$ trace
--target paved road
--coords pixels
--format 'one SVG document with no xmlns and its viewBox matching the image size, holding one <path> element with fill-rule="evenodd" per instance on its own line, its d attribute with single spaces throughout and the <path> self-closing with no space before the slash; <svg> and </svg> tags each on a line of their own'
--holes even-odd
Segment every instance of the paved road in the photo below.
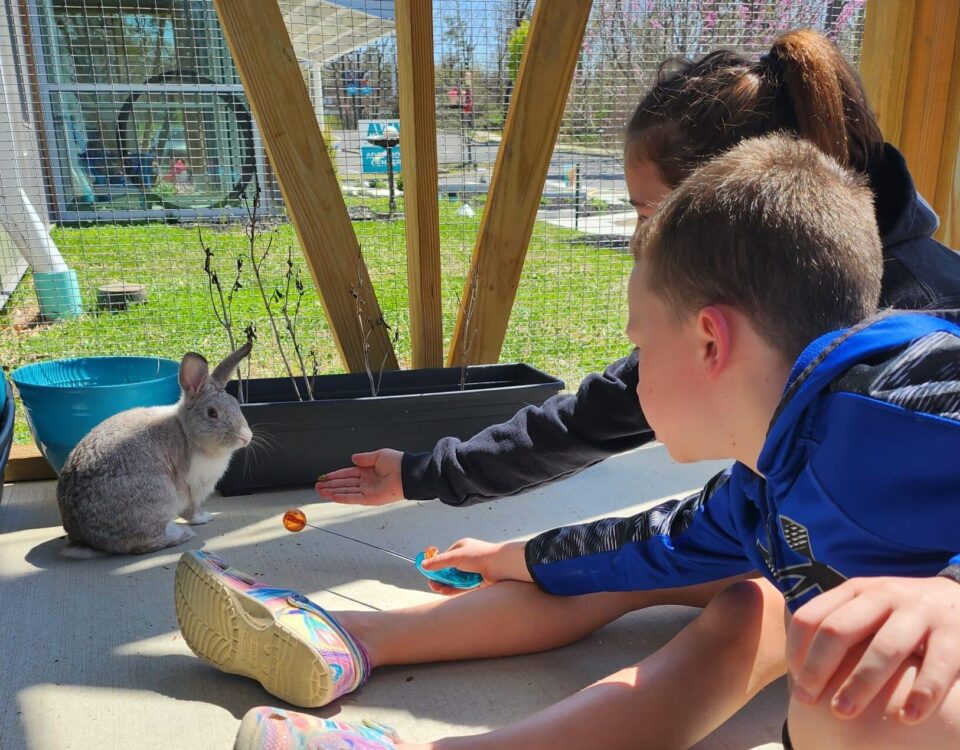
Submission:
<svg viewBox="0 0 960 750">
<path fill-rule="evenodd" d="M 624 198 L 627 194 L 620 160 L 584 151 L 563 150 L 553 153 L 548 174 L 548 181 L 558 183 L 565 181 L 565 172 L 573 165 L 580 165 L 582 187 L 588 194 L 597 196 L 609 201 L 614 197 Z M 479 185 L 488 180 L 493 168 L 499 146 L 496 142 L 481 143 L 472 141 L 468 143 L 456 132 L 438 131 L 437 136 L 439 164 L 441 170 L 462 167 L 471 155 L 475 166 L 452 174 L 441 174 L 439 178 L 440 185 Z M 333 131 L 336 142 L 339 173 L 344 179 L 359 179 L 361 172 L 360 147 L 368 144 L 360 138 L 356 130 Z"/>
</svg>

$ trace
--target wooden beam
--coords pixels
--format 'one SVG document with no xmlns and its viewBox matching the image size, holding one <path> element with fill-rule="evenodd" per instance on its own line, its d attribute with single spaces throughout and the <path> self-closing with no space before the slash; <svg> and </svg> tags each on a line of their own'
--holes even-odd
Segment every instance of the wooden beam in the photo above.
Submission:
<svg viewBox="0 0 960 750">
<path fill-rule="evenodd" d="M 885 139 L 895 146 L 899 146 L 910 55 L 916 0 L 868 0 L 865 12 L 865 20 L 861 54 L 860 72 L 869 101 L 877 116 Z"/>
<path fill-rule="evenodd" d="M 369 363 L 376 369 L 382 361 L 385 369 L 397 369 L 397 360 L 386 327 L 366 323 L 381 319 L 381 313 L 340 188 L 320 131 L 295 54 L 276 0 L 214 0 L 222 27 L 285 200 L 286 208 L 297 234 L 343 362 L 351 372 L 361 372 Z M 352 290 L 360 290 L 364 324 L 358 321 L 357 302 Z"/>
<path fill-rule="evenodd" d="M 903 151 L 919 193 L 927 199 L 942 219 L 936 237 L 954 248 L 960 245 L 957 187 L 960 183 L 959 147 L 960 129 L 960 3 L 935 0 L 868 0 L 866 13 L 861 72 L 869 99 L 877 112 L 884 138 Z"/>
<path fill-rule="evenodd" d="M 441 293 L 441 266 L 438 197 L 435 74 L 434 68 L 432 0 L 397 0 L 395 8 L 399 86 L 400 139 L 404 187 L 409 301 L 413 368 L 439 367 L 443 365 L 443 339 Z"/>
<path fill-rule="evenodd" d="M 12 444 L 10 451 L 9 458 L 4 470 L 3 481 L 8 482 L 15 482 L 56 479 L 57 475 L 35 445 L 31 444 Z"/>
<path fill-rule="evenodd" d="M 536 5 L 493 174 L 460 310 L 448 354 L 448 364 L 453 365 L 497 362 L 500 355 L 552 153 L 562 118 L 591 6 L 591 0 L 539 0 Z"/>
<path fill-rule="evenodd" d="M 938 234 L 941 241 L 951 248 L 960 249 L 960 32 L 954 51 L 954 58 L 951 68 L 953 73 L 949 86 L 944 137 L 941 158 L 941 167 L 934 200 L 941 216 L 941 227 Z"/>
<path fill-rule="evenodd" d="M 913 36 L 901 134 L 901 149 L 907 158 L 918 192 L 932 202 L 938 213 L 943 209 L 936 204 L 935 194 L 940 171 L 944 166 L 941 161 L 951 77 L 957 74 L 952 69 L 960 19 L 960 3 L 935 0 L 918 0 L 913 28 Z"/>
</svg>

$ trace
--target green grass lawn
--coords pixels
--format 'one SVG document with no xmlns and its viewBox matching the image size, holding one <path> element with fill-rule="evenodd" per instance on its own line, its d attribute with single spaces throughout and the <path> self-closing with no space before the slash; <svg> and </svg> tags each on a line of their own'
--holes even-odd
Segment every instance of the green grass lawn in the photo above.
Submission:
<svg viewBox="0 0 960 750">
<path fill-rule="evenodd" d="M 132 225 L 108 224 L 74 228 L 54 228 L 53 237 L 70 266 L 77 271 L 87 312 L 76 320 L 39 324 L 33 322 L 36 306 L 32 277 L 26 276 L 0 316 L 0 364 L 8 371 L 29 362 L 69 356 L 148 354 L 179 359 L 185 351 L 196 350 L 215 361 L 229 350 L 226 335 L 214 317 L 196 227 L 154 224 Z M 526 361 L 564 379 L 571 389 L 584 377 L 630 350 L 622 331 L 625 320 L 625 286 L 631 260 L 627 253 L 576 244 L 577 233 L 538 222 L 532 237 L 501 361 Z M 408 365 L 410 352 L 404 221 L 356 221 L 354 225 L 386 321 L 401 333 L 397 348 L 402 367 Z M 283 369 L 251 270 L 242 225 L 227 224 L 203 227 L 204 241 L 214 253 L 213 264 L 226 290 L 233 282 L 236 256 L 245 256 L 241 290 L 234 297 L 233 312 L 238 338 L 249 321 L 257 325 L 258 341 L 251 366 L 253 376 L 283 375 Z M 480 219 L 480 211 L 471 219 L 456 216 L 457 204 L 441 202 L 442 285 L 445 341 L 449 343 Z M 305 287 L 298 334 L 306 349 L 314 349 L 320 373 L 343 371 L 310 276 L 303 268 Z M 148 304 L 123 312 L 96 312 L 96 289 L 113 281 L 146 285 Z M 276 227 L 271 253 L 263 269 L 269 291 L 283 283 L 288 248 L 292 248 L 294 263 L 304 266 L 295 235 L 289 223 Z M 386 199 L 351 198 L 349 204 L 362 203 L 377 211 L 386 211 Z M 16 434 L 18 443 L 30 440 L 20 409 Z"/>
</svg>

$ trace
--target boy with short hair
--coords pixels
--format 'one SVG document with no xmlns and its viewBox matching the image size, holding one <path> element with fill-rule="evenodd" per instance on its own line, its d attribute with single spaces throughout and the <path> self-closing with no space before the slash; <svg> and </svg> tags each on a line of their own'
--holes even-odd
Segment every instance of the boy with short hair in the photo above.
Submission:
<svg viewBox="0 0 960 750">
<path fill-rule="evenodd" d="M 779 588 L 796 618 L 790 627 L 788 657 L 795 685 L 789 720 L 796 748 L 850 747 L 882 737 L 885 746 L 955 747 L 960 743 L 960 576 L 950 560 L 960 548 L 960 328 L 954 315 L 874 314 L 880 290 L 880 247 L 869 191 L 858 178 L 803 141 L 778 136 L 746 141 L 702 167 L 672 193 L 635 237 L 628 334 L 639 349 L 638 397 L 653 430 L 678 462 L 732 457 L 738 462 L 690 499 L 666 503 L 631 518 L 613 518 L 546 532 L 525 543 L 494 545 L 464 539 L 425 565 L 479 571 L 487 581 L 531 580 L 549 594 L 568 595 L 690 585 L 758 571 Z M 629 682 L 613 693 L 582 691 L 548 713 L 487 734 L 424 747 L 631 747 L 637 718 L 629 712 Z M 289 714 L 272 710 L 252 713 L 245 723 L 245 747 L 257 747 L 258 737 L 295 726 Z M 328 614 L 314 613 L 330 630 L 339 628 L 346 648 L 364 651 Z M 885 712 L 899 715 L 899 721 L 882 722 Z M 893 574 L 903 579 L 865 578 Z"/>
</svg>

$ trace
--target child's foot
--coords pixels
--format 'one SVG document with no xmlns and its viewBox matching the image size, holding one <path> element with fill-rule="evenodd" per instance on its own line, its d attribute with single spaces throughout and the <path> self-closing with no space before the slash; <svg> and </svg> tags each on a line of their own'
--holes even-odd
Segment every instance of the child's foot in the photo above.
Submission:
<svg viewBox="0 0 960 750">
<path fill-rule="evenodd" d="M 178 564 L 175 577 L 175 601 L 178 620 L 185 641 L 197 655 L 222 670 L 256 679 L 271 694 L 291 704 L 307 707 L 323 706 L 356 689 L 366 680 L 370 670 L 369 662 L 361 645 L 352 637 L 324 610 L 295 591 L 268 586 L 233 568 L 216 556 L 201 550 L 184 553 Z"/>
<path fill-rule="evenodd" d="M 340 722 L 276 708 L 258 707 L 247 712 L 242 721 L 233 750 L 391 750 L 399 739 L 392 729 L 378 723 L 365 720 L 361 723 Z"/>
</svg>

